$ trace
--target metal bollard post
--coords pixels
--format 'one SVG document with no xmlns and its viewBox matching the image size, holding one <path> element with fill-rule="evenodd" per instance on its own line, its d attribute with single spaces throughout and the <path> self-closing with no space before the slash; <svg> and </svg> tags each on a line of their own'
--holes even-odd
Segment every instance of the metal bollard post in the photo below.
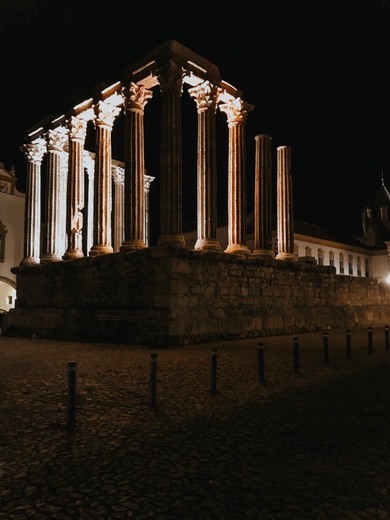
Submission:
<svg viewBox="0 0 390 520">
<path fill-rule="evenodd" d="M 368 327 L 368 353 L 371 354 L 373 353 L 373 342 L 372 331 L 372 327 Z"/>
<path fill-rule="evenodd" d="M 293 341 L 294 359 L 294 372 L 297 373 L 299 372 L 299 346 L 298 337 L 294 337 Z"/>
<path fill-rule="evenodd" d="M 351 333 L 350 329 L 347 329 L 346 334 L 346 358 L 349 359 L 351 358 Z"/>
<path fill-rule="evenodd" d="M 76 366 L 78 364 L 74 361 L 69 361 L 68 364 L 68 407 L 67 426 L 71 428 L 75 427 L 76 419 L 76 385 L 77 375 Z"/>
<path fill-rule="evenodd" d="M 151 406 L 155 406 L 157 401 L 156 397 L 157 391 L 157 353 L 153 353 L 151 354 L 150 375 L 150 402 Z"/>
<path fill-rule="evenodd" d="M 258 345 L 258 365 L 259 375 L 259 379 L 260 383 L 265 381 L 264 368 L 264 353 L 263 344 L 261 341 Z"/>
<path fill-rule="evenodd" d="M 213 347 L 211 357 L 211 393 L 215 394 L 217 390 L 217 349 Z"/>
<path fill-rule="evenodd" d="M 385 347 L 386 351 L 389 351 L 390 349 L 389 332 L 389 327 L 387 324 L 385 327 Z"/>
<path fill-rule="evenodd" d="M 323 332 L 323 348 L 324 362 L 326 365 L 329 364 L 329 360 L 328 343 L 328 334 L 325 330 L 325 332 Z"/>
</svg>

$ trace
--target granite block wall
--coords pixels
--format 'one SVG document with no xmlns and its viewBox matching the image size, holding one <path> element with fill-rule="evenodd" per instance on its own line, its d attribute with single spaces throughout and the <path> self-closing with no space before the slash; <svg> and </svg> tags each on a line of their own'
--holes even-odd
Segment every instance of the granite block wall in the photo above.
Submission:
<svg viewBox="0 0 390 520">
<path fill-rule="evenodd" d="M 187 249 L 158 246 L 129 253 L 119 253 L 35 266 L 21 266 L 14 268 L 17 278 L 17 306 L 4 318 L 2 334 L 6 336 L 35 336 L 50 339 L 172 346 L 224 339 L 252 337 L 338 328 L 350 328 L 390 323 L 390 286 L 378 283 L 376 279 L 335 275 L 335 268 L 302 262 L 288 262 L 272 259 L 245 258 L 229 254 L 212 252 L 202 253 Z"/>
</svg>

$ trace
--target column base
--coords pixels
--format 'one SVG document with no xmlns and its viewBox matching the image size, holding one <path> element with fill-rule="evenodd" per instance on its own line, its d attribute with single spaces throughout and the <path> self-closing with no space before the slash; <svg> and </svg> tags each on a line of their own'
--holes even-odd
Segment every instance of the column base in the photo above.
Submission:
<svg viewBox="0 0 390 520">
<path fill-rule="evenodd" d="M 92 246 L 90 250 L 89 255 L 91 257 L 98 256 L 102 255 L 109 254 L 113 253 L 113 248 L 112 246 L 104 245 L 101 245 L 97 246 Z"/>
<path fill-rule="evenodd" d="M 259 258 L 275 258 L 275 254 L 274 251 L 270 250 L 262 249 L 255 249 L 254 251 L 253 249 L 252 256 Z"/>
<path fill-rule="evenodd" d="M 63 260 L 61 256 L 56 254 L 46 254 L 41 256 L 41 263 L 47 263 L 58 262 Z"/>
<path fill-rule="evenodd" d="M 34 257 L 25 257 L 21 260 L 20 264 L 21 266 L 24 265 L 30 265 L 28 266 L 36 265 L 40 264 L 40 258 Z"/>
<path fill-rule="evenodd" d="M 293 261 L 297 262 L 298 260 L 297 254 L 284 252 L 280 252 L 276 255 L 275 259 L 280 260 L 289 261 Z"/>
<path fill-rule="evenodd" d="M 124 241 L 122 245 L 120 247 L 119 251 L 124 253 L 133 251 L 141 249 L 147 247 L 144 241 L 139 239 L 134 239 L 132 240 Z"/>
<path fill-rule="evenodd" d="M 206 251 L 221 251 L 221 246 L 219 242 L 219 241 L 211 239 L 198 239 L 194 247 L 195 250 Z"/>
<path fill-rule="evenodd" d="M 185 247 L 185 239 L 183 235 L 175 234 L 173 235 L 160 235 L 158 239 L 157 245 L 160 246 L 168 246 L 181 247 Z"/>
<path fill-rule="evenodd" d="M 229 244 L 225 250 L 224 252 L 226 253 L 238 255 L 249 256 L 251 255 L 251 251 L 247 246 L 240 244 Z"/>
<path fill-rule="evenodd" d="M 73 249 L 75 250 L 67 250 L 64 254 L 62 258 L 64 260 L 73 260 L 81 258 L 85 257 L 84 256 L 83 252 L 79 250 Z"/>
</svg>

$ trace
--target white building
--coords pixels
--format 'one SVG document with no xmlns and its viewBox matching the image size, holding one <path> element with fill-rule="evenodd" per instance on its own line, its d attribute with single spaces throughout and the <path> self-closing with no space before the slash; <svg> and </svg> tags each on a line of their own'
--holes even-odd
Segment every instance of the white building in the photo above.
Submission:
<svg viewBox="0 0 390 520">
<path fill-rule="evenodd" d="M 24 194 L 18 191 L 16 187 L 16 177 L 13 168 L 9 171 L 5 168 L 3 163 L 0 162 L 0 321 L 2 314 L 15 306 L 16 292 L 16 275 L 11 272 L 11 268 L 19 265 L 23 255 L 24 233 L 24 212 L 25 198 Z"/>
</svg>

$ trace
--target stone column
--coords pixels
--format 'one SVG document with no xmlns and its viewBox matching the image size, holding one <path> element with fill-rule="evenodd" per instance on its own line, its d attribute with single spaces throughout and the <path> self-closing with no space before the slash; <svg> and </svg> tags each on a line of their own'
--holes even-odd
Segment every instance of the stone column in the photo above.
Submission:
<svg viewBox="0 0 390 520">
<path fill-rule="evenodd" d="M 229 134 L 228 195 L 228 244 L 225 252 L 247 256 L 251 254 L 250 250 L 246 245 L 246 181 L 245 177 L 246 173 L 245 152 L 245 139 L 244 134 L 245 124 L 248 113 L 253 107 L 245 103 L 240 98 L 236 98 L 220 106 L 221 111 L 225 113 L 227 117 Z"/>
<path fill-rule="evenodd" d="M 183 74 L 183 69 L 171 60 L 158 69 L 158 78 L 161 90 L 161 161 L 160 206 L 160 234 L 158 240 L 158 245 L 166 245 L 178 247 L 185 247 L 185 240 L 182 229 L 182 151 L 181 128 L 181 106 L 180 102 L 182 90 Z"/>
<path fill-rule="evenodd" d="M 275 257 L 272 247 L 272 221 L 273 217 L 272 212 L 272 168 L 271 137 L 265 134 L 255 135 L 255 157 L 254 220 L 254 248 L 253 255 L 259 257 Z"/>
<path fill-rule="evenodd" d="M 150 226 L 149 203 L 149 196 L 150 186 L 155 177 L 145 174 L 144 177 L 144 193 L 145 201 L 144 206 L 145 204 L 145 242 L 147 246 L 150 246 Z"/>
<path fill-rule="evenodd" d="M 63 257 L 64 260 L 73 260 L 84 256 L 82 245 L 84 198 L 84 164 L 83 159 L 85 136 L 86 138 L 86 121 L 78 117 L 72 116 L 69 122 L 69 161 L 67 205 L 67 236 L 68 242 L 67 249 Z"/>
<path fill-rule="evenodd" d="M 113 219 L 113 243 L 114 253 L 119 251 L 124 240 L 124 203 L 125 195 L 124 197 L 125 175 L 125 169 L 115 165 L 112 168 L 112 175 L 114 183 L 114 196 Z"/>
<path fill-rule="evenodd" d="M 66 231 L 67 223 L 67 189 L 68 183 L 69 161 L 69 155 L 68 151 L 63 151 L 61 154 L 61 163 L 60 186 L 60 190 L 59 197 L 62 202 L 58 218 L 59 222 L 58 226 L 59 232 L 59 254 L 62 259 L 67 247 L 67 235 Z"/>
<path fill-rule="evenodd" d="M 88 151 L 84 151 L 84 165 L 86 172 L 88 182 L 86 202 L 86 212 L 87 222 L 86 229 L 84 229 L 84 233 L 86 233 L 86 251 L 90 250 L 93 244 L 93 232 L 94 210 L 94 173 L 95 167 L 94 154 Z"/>
<path fill-rule="evenodd" d="M 277 229 L 278 251 L 276 258 L 280 260 L 297 261 L 297 256 L 294 252 L 294 225 L 293 196 L 291 170 L 291 147 L 285 146 L 279 146 L 277 149 Z"/>
<path fill-rule="evenodd" d="M 120 112 L 120 108 L 108 104 L 103 101 L 99 101 L 95 107 L 96 146 L 95 167 L 94 211 L 94 243 L 89 252 L 89 256 L 95 256 L 112 253 L 113 249 L 111 242 L 111 237 L 112 233 L 111 226 L 112 196 L 112 161 L 111 138 L 112 128 L 115 118 Z"/>
<path fill-rule="evenodd" d="M 144 108 L 148 100 L 153 95 L 152 91 L 148 90 L 144 87 L 131 83 L 130 87 L 124 90 L 124 103 L 126 112 L 125 131 L 125 239 L 121 247 L 121 251 L 128 251 L 140 249 L 146 247 L 145 238 L 145 219 L 144 196 L 144 173 L 145 169 L 144 154 Z"/>
<path fill-rule="evenodd" d="M 47 166 L 46 189 L 46 229 L 43 241 L 43 249 L 41 257 L 41 263 L 46 263 L 58 261 L 62 261 L 63 247 L 63 237 L 62 233 L 64 221 L 60 220 L 63 214 L 62 210 L 64 206 L 66 212 L 66 198 L 62 192 L 62 180 L 61 157 L 64 152 L 64 148 L 68 140 L 68 130 L 64 127 L 60 127 L 48 131 L 46 135 L 47 145 Z"/>
<path fill-rule="evenodd" d="M 218 96 L 221 91 L 218 87 L 211 85 L 210 82 L 206 81 L 188 90 L 189 94 L 194 98 L 197 106 L 198 120 L 197 153 L 198 158 L 197 165 L 197 240 L 194 248 L 197 250 L 209 250 L 220 251 L 221 247 L 217 239 L 217 176 L 216 153 L 216 128 L 215 115 Z"/>
<path fill-rule="evenodd" d="M 22 265 L 35 265 L 40 263 L 41 211 L 41 165 L 46 149 L 46 143 L 44 139 L 40 138 L 32 142 L 21 147 L 21 151 L 24 152 L 28 162 L 27 171 L 27 177 L 25 201 L 24 246 L 24 256 L 20 263 Z"/>
</svg>

